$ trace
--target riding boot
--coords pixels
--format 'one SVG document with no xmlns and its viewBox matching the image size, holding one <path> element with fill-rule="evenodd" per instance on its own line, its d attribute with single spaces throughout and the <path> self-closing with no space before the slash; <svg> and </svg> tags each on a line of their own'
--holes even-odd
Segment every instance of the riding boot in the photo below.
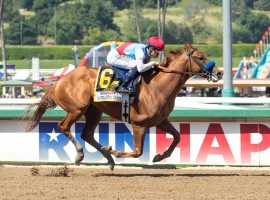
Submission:
<svg viewBox="0 0 270 200">
<path fill-rule="evenodd" d="M 117 91 L 120 93 L 132 93 L 134 92 L 133 89 L 132 85 L 130 84 L 135 77 L 137 77 L 138 74 L 137 67 L 133 67 L 135 68 L 129 70 L 126 75 L 125 79 L 124 79 L 122 84 L 119 87 Z"/>
</svg>

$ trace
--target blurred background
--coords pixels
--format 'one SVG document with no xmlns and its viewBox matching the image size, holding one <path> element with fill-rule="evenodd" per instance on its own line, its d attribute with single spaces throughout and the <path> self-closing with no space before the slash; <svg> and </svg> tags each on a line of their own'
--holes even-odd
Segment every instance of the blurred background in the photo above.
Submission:
<svg viewBox="0 0 270 200">
<path fill-rule="evenodd" d="M 96 65 L 102 65 L 110 46 L 103 44 L 109 41 L 130 41 L 144 43 L 150 36 L 158 35 L 164 39 L 166 43 L 165 52 L 171 49 L 181 49 L 185 41 L 189 41 L 215 61 L 219 67 L 223 68 L 222 51 L 222 0 L 128 0 L 124 1 L 116 0 L 3 0 L 1 22 L 3 26 L 1 44 L 5 44 L 5 60 L 7 67 L 7 80 L 12 80 L 16 74 L 20 73 L 15 80 L 46 81 L 49 86 L 54 79 L 50 79 L 57 70 L 65 70 L 63 74 L 70 70 L 70 64 L 76 67 L 85 56 L 94 48 L 100 52 L 95 61 Z M 269 0 L 233 0 L 232 5 L 232 36 L 233 48 L 232 53 L 234 78 L 267 78 L 269 73 L 266 67 L 270 57 L 266 56 L 269 47 L 270 5 Z M 31 78 L 35 72 L 40 74 L 35 78 Z M 265 58 L 263 65 L 258 66 L 263 58 Z M 93 54 L 89 66 L 93 65 Z M 3 81 L 3 70 L 0 74 Z M 206 95 L 200 91 L 200 96 Z M 261 75 L 262 70 L 265 75 Z"/>
</svg>

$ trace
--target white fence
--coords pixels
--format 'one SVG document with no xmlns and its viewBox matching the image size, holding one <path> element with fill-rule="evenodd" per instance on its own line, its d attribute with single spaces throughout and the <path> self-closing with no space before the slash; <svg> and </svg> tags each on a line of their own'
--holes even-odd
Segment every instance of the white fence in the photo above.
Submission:
<svg viewBox="0 0 270 200">
<path fill-rule="evenodd" d="M 242 121 L 231 122 L 215 121 L 209 121 L 203 122 L 187 122 L 175 121 L 171 123 L 181 135 L 181 142 L 177 146 L 170 158 L 164 160 L 162 163 L 173 164 L 190 164 L 231 165 L 255 165 L 257 166 L 270 165 L 270 142 L 269 138 L 270 134 L 270 122 Z M 22 121 L 18 119 L 4 119 L 0 121 L 0 161 L 17 161 L 67 162 L 72 162 L 77 154 L 73 145 L 57 128 L 59 120 L 41 121 L 35 129 L 29 133 L 25 133 L 22 128 L 23 126 Z M 112 145 L 114 150 L 129 151 L 134 150 L 133 139 L 131 124 L 113 121 L 102 121 L 97 127 L 94 134 L 102 145 Z M 175 103 L 175 107 L 186 108 L 204 108 L 202 109 L 220 108 L 224 109 L 233 107 L 243 108 L 241 104 L 245 104 L 259 106 L 270 104 L 270 98 L 214 98 L 178 97 Z M 143 155 L 138 158 L 115 158 L 116 163 L 152 163 L 152 158 L 157 154 L 163 152 L 168 148 L 172 141 L 171 135 L 160 131 L 155 127 L 151 127 L 146 135 Z M 71 132 L 81 143 L 84 147 L 85 157 L 83 162 L 96 163 L 106 163 L 106 161 L 100 153 L 81 140 L 81 131 L 84 129 L 83 122 L 77 122 L 71 128 Z M 14 109 L 40 101 L 40 99 L 0 99 L 0 105 L 2 109 L 14 107 Z"/>
<path fill-rule="evenodd" d="M 266 106 L 270 105 L 270 98 L 261 97 L 259 98 L 253 98 L 231 97 L 177 97 L 175 103 L 175 107 L 192 108 L 210 108 L 208 109 L 215 108 L 236 108 L 245 107 L 246 105 L 253 106 Z M 28 105 L 39 102 L 41 98 L 29 99 L 7 99 L 3 98 L 1 99 L 0 100 L 0 106 L 23 105 Z"/>
<path fill-rule="evenodd" d="M 186 108 L 195 108 L 216 109 L 244 109 L 248 106 L 269 106 L 270 104 L 270 98 L 262 98 L 264 97 L 258 98 L 251 98 L 231 97 L 178 97 L 175 102 L 175 107 Z"/>
</svg>

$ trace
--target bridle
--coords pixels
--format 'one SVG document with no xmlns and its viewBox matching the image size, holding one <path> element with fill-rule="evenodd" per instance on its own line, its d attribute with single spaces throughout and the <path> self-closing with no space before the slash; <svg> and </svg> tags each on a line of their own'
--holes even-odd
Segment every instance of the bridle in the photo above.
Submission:
<svg viewBox="0 0 270 200">
<path fill-rule="evenodd" d="M 190 51 L 186 48 L 184 48 L 186 54 L 189 58 L 190 67 L 191 69 L 192 68 L 191 61 L 192 60 L 197 64 L 200 69 L 200 72 L 192 72 L 192 71 L 190 68 L 189 72 L 183 72 L 172 69 L 167 68 L 162 66 L 158 66 L 159 69 L 163 72 L 168 73 L 172 73 L 186 75 L 191 75 L 189 76 L 198 75 L 203 77 L 207 77 L 211 75 L 211 73 L 206 71 L 205 66 L 198 58 L 193 56 L 194 52 L 198 50 L 199 49 L 195 48 Z"/>
<path fill-rule="evenodd" d="M 199 75 L 200 74 L 207 75 L 208 73 L 205 68 L 205 66 L 202 62 L 202 61 L 198 59 L 199 58 L 193 56 L 193 53 L 199 49 L 195 48 L 190 51 L 187 51 L 189 50 L 185 48 L 186 54 L 189 58 L 190 66 L 191 68 L 191 59 L 197 64 L 200 69 Z M 191 72 L 193 71 L 191 70 L 190 70 Z"/>
</svg>

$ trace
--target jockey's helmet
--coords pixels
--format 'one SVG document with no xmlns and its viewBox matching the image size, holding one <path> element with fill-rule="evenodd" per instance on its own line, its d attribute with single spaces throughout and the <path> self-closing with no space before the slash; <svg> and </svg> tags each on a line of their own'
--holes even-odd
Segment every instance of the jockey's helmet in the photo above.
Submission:
<svg viewBox="0 0 270 200">
<path fill-rule="evenodd" d="M 153 47 L 160 51 L 163 51 L 164 49 L 164 42 L 161 38 L 157 36 L 152 36 L 154 37 L 150 37 L 147 41 L 148 45 Z"/>
</svg>

